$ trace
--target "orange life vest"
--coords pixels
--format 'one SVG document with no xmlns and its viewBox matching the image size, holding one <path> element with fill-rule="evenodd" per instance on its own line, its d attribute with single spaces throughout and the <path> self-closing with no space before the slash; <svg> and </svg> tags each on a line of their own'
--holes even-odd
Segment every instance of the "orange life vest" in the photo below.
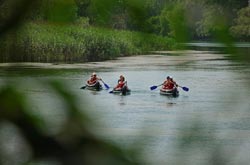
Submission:
<svg viewBox="0 0 250 165">
<path fill-rule="evenodd" d="M 125 83 L 124 81 L 119 81 L 116 87 L 117 88 L 124 88 L 122 87 L 126 84 Z"/>
<path fill-rule="evenodd" d="M 97 77 L 93 77 L 95 76 L 91 77 L 90 81 L 89 79 L 88 81 L 89 85 L 90 83 L 91 85 L 96 83 L 97 81 Z"/>
<path fill-rule="evenodd" d="M 170 81 L 165 83 L 164 82 L 163 89 L 172 89 L 176 86 L 175 85 L 173 82 Z"/>
</svg>

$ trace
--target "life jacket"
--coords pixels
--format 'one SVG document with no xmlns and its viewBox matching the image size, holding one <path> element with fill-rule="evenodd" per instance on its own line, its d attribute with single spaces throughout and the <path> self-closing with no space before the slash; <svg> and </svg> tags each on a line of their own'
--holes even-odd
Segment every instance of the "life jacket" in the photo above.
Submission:
<svg viewBox="0 0 250 165">
<path fill-rule="evenodd" d="M 169 89 L 173 89 L 175 85 L 173 84 L 175 83 L 170 82 L 169 84 L 168 82 L 167 88 Z"/>
<path fill-rule="evenodd" d="M 95 76 L 91 77 L 90 81 L 89 79 L 88 82 L 90 85 L 91 85 L 96 83 L 97 81 L 97 77 L 93 77 Z"/>
<path fill-rule="evenodd" d="M 125 82 L 123 81 L 118 81 L 118 83 L 116 87 L 116 89 L 121 88 L 119 89 L 123 88 L 124 84 L 125 86 Z"/>
<path fill-rule="evenodd" d="M 170 82 L 164 83 L 163 88 L 164 89 L 172 89 L 176 86 L 175 85 L 174 83 L 169 81 Z"/>
</svg>

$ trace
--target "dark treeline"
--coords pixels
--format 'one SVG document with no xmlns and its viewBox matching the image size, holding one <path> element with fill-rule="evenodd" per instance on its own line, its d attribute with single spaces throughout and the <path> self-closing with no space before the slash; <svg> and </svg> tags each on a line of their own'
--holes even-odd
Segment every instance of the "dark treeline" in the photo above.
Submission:
<svg viewBox="0 0 250 165">
<path fill-rule="evenodd" d="M 176 33 L 180 33 L 181 29 L 175 28 L 176 25 L 181 26 L 178 28 L 186 28 L 181 34 L 186 36 L 190 39 L 212 39 L 215 31 L 222 26 L 226 26 L 223 28 L 228 28 L 233 37 L 242 40 L 249 40 L 250 34 L 249 30 L 250 26 L 249 13 L 249 0 L 243 0 L 240 1 L 236 0 L 143 0 L 145 1 L 139 0 L 136 3 L 132 0 L 109 0 L 104 5 L 101 0 L 75 0 L 77 7 L 77 13 L 78 17 L 87 17 L 92 25 L 96 25 L 101 26 L 118 29 L 126 29 L 128 30 L 145 32 L 165 36 L 178 37 Z M 188 36 L 184 32 L 188 30 Z"/>
<path fill-rule="evenodd" d="M 42 0 L 38 1 L 22 0 L 18 1 L 14 0 L 0 1 L 0 47 L 1 53 L 0 62 L 21 61 L 56 62 L 58 61 L 75 62 L 94 61 L 110 59 L 123 55 L 141 54 L 154 50 L 165 50 L 177 48 L 176 43 L 188 42 L 190 40 L 215 40 L 227 43 L 234 41 L 249 41 L 250 37 L 250 9 L 248 0 L 185 0 L 106 0 L 104 4 L 102 0 Z"/>
<path fill-rule="evenodd" d="M 144 32 L 149 33 L 153 33 L 158 35 L 176 37 L 178 30 L 175 24 L 187 28 L 189 39 L 209 39 L 213 38 L 213 34 L 221 24 L 226 27 L 235 38 L 243 40 L 249 40 L 249 31 L 250 25 L 249 14 L 249 0 L 182 0 L 106 0 L 104 4 L 102 0 L 76 0 L 72 1 L 58 0 L 61 1 L 65 1 L 67 8 L 71 8 L 69 13 L 63 16 L 63 19 L 74 19 L 79 21 L 86 17 L 90 25 L 105 27 L 113 29 L 119 29 Z M 51 20 L 60 19 L 59 17 L 55 18 L 55 10 L 60 11 L 60 9 L 56 3 L 58 1 L 42 0 L 39 11 L 41 12 L 36 12 L 34 19 Z M 50 14 L 50 9 L 53 10 Z"/>
</svg>

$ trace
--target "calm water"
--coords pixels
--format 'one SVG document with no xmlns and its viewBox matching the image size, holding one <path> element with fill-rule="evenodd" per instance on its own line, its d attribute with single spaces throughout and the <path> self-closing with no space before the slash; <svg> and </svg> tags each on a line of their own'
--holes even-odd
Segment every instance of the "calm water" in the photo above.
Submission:
<svg viewBox="0 0 250 165">
<path fill-rule="evenodd" d="M 168 64 L 169 56 L 161 56 L 166 61 L 166 65 L 151 62 L 150 64 L 144 63 L 140 65 L 117 65 L 103 68 L 89 69 L 76 68 L 72 69 L 56 69 L 22 68 L 11 69 L 1 68 L 0 73 L 0 85 L 4 83 L 4 79 L 8 78 L 10 82 L 17 83 L 25 93 L 29 95 L 30 100 L 34 101 L 33 110 L 44 117 L 52 126 L 51 131 L 55 131 L 60 128 L 60 124 L 64 118 L 64 113 L 59 110 L 64 108 L 57 99 L 53 99 L 53 92 L 41 85 L 33 82 L 48 79 L 58 79 L 64 83 L 79 99 L 79 105 L 85 108 L 86 106 L 81 100 L 86 99 L 90 103 L 87 107 L 87 109 L 94 121 L 98 122 L 95 132 L 109 141 L 114 142 L 125 147 L 132 145 L 144 146 L 142 153 L 148 162 L 155 163 L 175 162 L 177 161 L 181 164 L 186 160 L 185 164 L 200 164 L 209 160 L 209 154 L 213 153 L 219 146 L 221 150 L 230 155 L 234 154 L 233 158 L 229 156 L 228 160 L 233 164 L 237 164 L 241 163 L 246 164 L 250 162 L 249 154 L 250 148 L 250 105 L 249 101 L 250 91 L 250 67 L 246 64 L 241 63 L 228 60 L 220 55 L 213 54 L 213 58 L 200 58 L 170 65 Z M 103 90 L 99 92 L 79 89 L 94 70 L 111 87 L 115 86 L 120 73 L 124 75 L 132 91 L 131 95 L 123 96 L 109 94 L 109 90 Z M 176 98 L 163 96 L 159 94 L 159 88 L 150 92 L 149 86 L 161 84 L 167 75 L 172 75 L 179 85 L 188 87 L 190 91 L 186 92 L 180 89 L 180 96 Z M 178 149 L 179 144 L 179 140 L 182 134 L 195 133 L 191 131 L 194 123 L 198 123 L 199 128 L 204 131 L 200 134 L 203 137 L 197 141 L 199 145 L 192 145 L 187 148 Z M 200 52 L 198 56 L 206 56 L 206 53 Z M 126 62 L 126 57 L 122 62 Z M 178 158 L 182 157 L 182 162 Z"/>
</svg>

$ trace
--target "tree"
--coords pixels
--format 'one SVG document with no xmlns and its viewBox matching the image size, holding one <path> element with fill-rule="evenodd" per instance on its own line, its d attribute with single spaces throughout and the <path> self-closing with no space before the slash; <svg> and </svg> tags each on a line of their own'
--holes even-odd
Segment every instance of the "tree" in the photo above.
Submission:
<svg viewBox="0 0 250 165">
<path fill-rule="evenodd" d="M 176 5 L 172 5 L 165 7 L 161 15 L 161 33 L 163 34 L 168 33 L 169 36 L 171 36 L 175 38 L 177 42 L 186 42 L 188 38 L 187 27 L 186 21 L 185 18 L 185 12 L 184 8 L 182 4 L 174 4 Z"/>
<path fill-rule="evenodd" d="M 237 17 L 235 20 L 235 25 L 230 28 L 232 29 L 230 29 L 234 37 L 235 36 L 237 38 L 245 39 L 249 40 L 250 38 L 250 7 L 247 7 L 242 9 L 238 12 Z"/>
<path fill-rule="evenodd" d="M 88 17 L 88 9 L 90 5 L 91 1 L 92 0 L 75 0 L 75 2 L 77 6 L 77 16 L 82 17 Z"/>
<path fill-rule="evenodd" d="M 239 0 L 241 1 L 237 0 L 205 0 L 205 3 L 209 5 L 217 5 L 224 6 L 222 7 L 232 10 L 236 10 L 234 9 L 238 10 L 242 8 L 247 6 L 248 5 L 248 1 L 250 0 Z"/>
<path fill-rule="evenodd" d="M 77 16 L 77 8 L 76 4 L 74 0 L 43 0 L 42 6 L 42 10 L 43 10 L 45 15 L 44 18 L 47 21 L 57 22 L 64 23 L 71 22 L 75 20 Z"/>
</svg>

